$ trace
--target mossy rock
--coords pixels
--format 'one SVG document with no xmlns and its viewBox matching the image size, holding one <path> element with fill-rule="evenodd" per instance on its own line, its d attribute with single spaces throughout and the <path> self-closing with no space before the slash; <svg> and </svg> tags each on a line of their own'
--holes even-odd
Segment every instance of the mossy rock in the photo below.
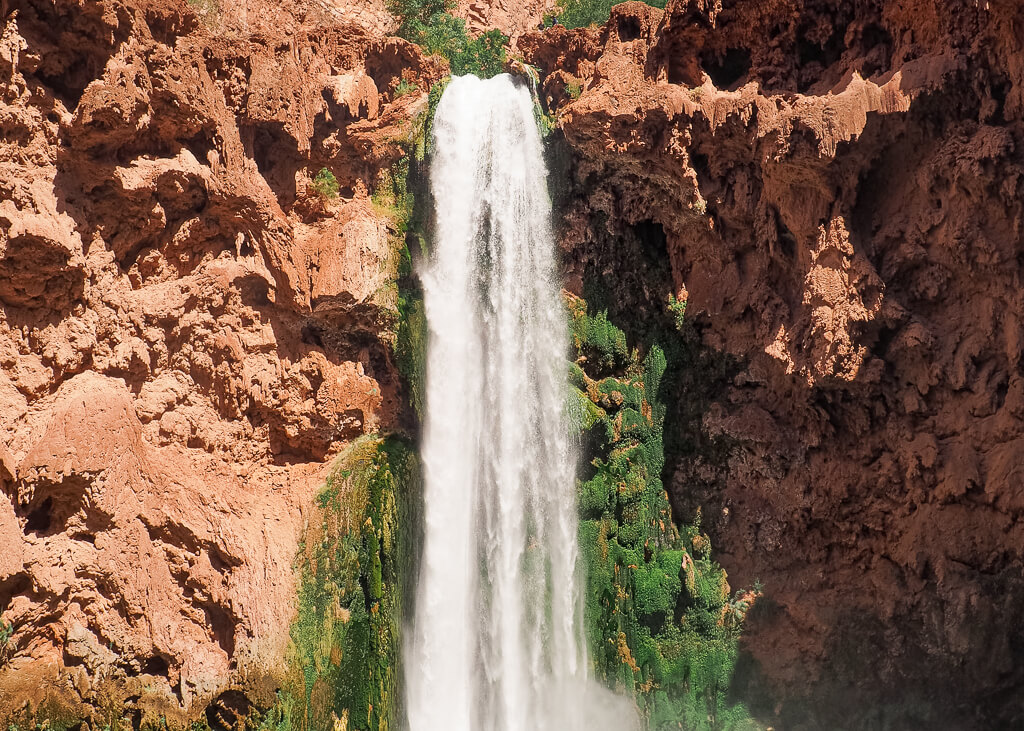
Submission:
<svg viewBox="0 0 1024 731">
<path fill-rule="evenodd" d="M 609 321 L 604 311 L 591 315 L 582 299 L 568 298 L 576 360 L 569 368 L 570 381 L 598 410 L 592 411 L 586 459 L 594 466 L 594 475 L 578 484 L 581 519 L 578 539 L 586 568 L 586 624 L 595 674 L 610 686 L 633 696 L 649 729 L 713 729 L 758 728 L 742 705 L 730 702 L 728 692 L 736 659 L 743 612 L 730 601 L 726 572 L 710 560 L 711 544 L 700 530 L 699 519 L 680 530 L 674 522 L 660 474 L 664 466 L 663 432 L 666 409 L 660 398 L 661 383 L 669 363 L 663 349 L 653 345 L 643 359 L 629 348 L 623 333 Z"/>
</svg>

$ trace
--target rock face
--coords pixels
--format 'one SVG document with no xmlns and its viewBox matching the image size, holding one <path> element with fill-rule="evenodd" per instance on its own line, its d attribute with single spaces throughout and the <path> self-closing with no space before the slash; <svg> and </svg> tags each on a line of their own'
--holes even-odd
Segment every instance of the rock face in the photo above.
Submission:
<svg viewBox="0 0 1024 731">
<path fill-rule="evenodd" d="M 1019 289 L 1024 268 L 1024 8 L 1016 2 L 794 2 L 671 0 L 664 12 L 635 2 L 619 5 L 604 28 L 526 34 L 519 43 L 528 61 L 541 66 L 545 101 L 558 118 L 571 159 L 563 240 L 573 289 L 599 278 L 613 291 L 612 303 L 631 314 L 663 311 L 669 294 L 687 302 L 686 318 L 705 350 L 725 354 L 723 367 L 683 383 L 673 419 L 691 424 L 691 449 L 673 455 L 671 495 L 683 517 L 701 505 L 734 586 L 762 580 L 766 597 L 746 638 L 748 694 L 765 697 L 759 715 L 782 728 L 997 728 L 1021 724 L 1024 526 L 1024 426 L 1024 310 Z"/>
<path fill-rule="evenodd" d="M 105 704 L 176 719 L 192 718 L 214 696 L 279 672 L 294 611 L 293 562 L 305 507 L 322 481 L 328 460 L 346 441 L 367 431 L 400 426 L 407 417 L 390 351 L 398 258 L 388 220 L 369 199 L 379 174 L 395 162 L 426 105 L 426 89 L 446 71 L 406 42 L 386 36 L 394 24 L 379 2 L 313 3 L 15 0 L 0 7 L 0 607 L 14 634 L 0 653 L 0 714 L 48 703 L 83 718 Z M 310 181 L 322 167 L 336 175 L 340 196 L 319 196 Z"/>
</svg>

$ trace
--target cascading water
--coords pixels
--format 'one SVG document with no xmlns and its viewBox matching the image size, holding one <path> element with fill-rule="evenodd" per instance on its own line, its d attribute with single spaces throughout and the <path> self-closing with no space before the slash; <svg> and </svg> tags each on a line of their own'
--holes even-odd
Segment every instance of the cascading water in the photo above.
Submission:
<svg viewBox="0 0 1024 731">
<path fill-rule="evenodd" d="M 430 176 L 436 207 L 436 232 L 432 259 L 422 275 L 430 335 L 427 371 L 427 411 L 422 451 L 425 474 L 424 542 L 413 626 L 405 651 L 406 709 L 412 731 L 563 731 L 631 728 L 630 714 L 606 691 L 587 681 L 579 588 L 575 486 L 576 455 L 566 412 L 568 335 L 556 268 L 545 167 L 530 93 L 507 75 L 484 81 L 470 76 L 454 78 L 442 97 L 434 121 L 434 156 Z"/>
</svg>

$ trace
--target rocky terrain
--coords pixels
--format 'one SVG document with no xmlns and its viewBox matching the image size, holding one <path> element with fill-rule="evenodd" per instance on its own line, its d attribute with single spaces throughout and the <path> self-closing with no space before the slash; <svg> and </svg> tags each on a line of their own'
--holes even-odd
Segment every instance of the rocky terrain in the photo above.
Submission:
<svg viewBox="0 0 1024 731">
<path fill-rule="evenodd" d="M 759 716 L 781 728 L 1009 728 L 1021 723 L 1022 584 L 1024 399 L 1021 280 L 1024 215 L 1024 8 L 1013 2 L 792 2 L 676 0 L 663 11 L 635 2 L 617 6 L 605 27 L 528 34 L 519 42 L 527 60 L 542 67 L 544 95 L 564 134 L 567 214 L 561 241 L 569 259 L 569 287 L 580 290 L 599 280 L 636 338 L 673 296 L 686 303 L 686 321 L 710 368 L 684 379 L 677 392 L 674 419 L 686 433 L 688 448 L 669 456 L 676 511 L 685 517 L 701 506 L 733 585 L 762 581 L 767 598 L 752 615 L 746 638 L 745 693 L 760 703 Z"/>
<path fill-rule="evenodd" d="M 688 522 L 699 509 L 734 588 L 762 582 L 765 596 L 750 614 L 735 690 L 774 728 L 1012 729 L 1024 722 L 1022 700 L 1024 501 L 1024 305 L 1021 294 L 1024 203 L 1024 7 L 1014 0 L 670 0 L 664 11 L 634 1 L 617 7 L 603 28 L 533 30 L 552 4 L 475 0 L 452 9 L 475 31 L 498 26 L 541 75 L 541 101 L 558 126 L 550 143 L 568 290 L 603 292 L 616 321 L 638 345 L 686 307 L 681 333 L 694 367 L 665 381 L 667 485 L 678 518 Z M 122 712 L 187 725 L 212 706 L 240 713 L 278 686 L 295 609 L 294 559 L 313 498 L 341 447 L 359 435 L 408 427 L 412 416 L 392 355 L 397 307 L 395 221 L 372 195 L 418 129 L 445 62 L 392 35 L 398 26 L 381 0 L 0 0 L 0 635 L 0 717 L 58 711 L 101 727 Z M 314 182 L 326 168 L 338 189 Z"/>
<path fill-rule="evenodd" d="M 5 712 L 54 706 L 103 726 L 102 708 L 146 707 L 171 720 L 193 718 L 214 695 L 279 671 L 294 610 L 293 562 L 306 507 L 323 479 L 332 454 L 357 434 L 400 426 L 408 416 L 391 356 L 398 262 L 389 221 L 370 200 L 379 174 L 393 164 L 426 106 L 426 91 L 446 70 L 406 42 L 386 35 L 395 23 L 379 2 L 310 3 L 18 0 L 0 3 L 0 435 L 0 613 L 12 633 L 0 652 L 0 707 Z M 311 181 L 323 167 L 334 173 L 338 191 L 319 194 Z"/>
</svg>

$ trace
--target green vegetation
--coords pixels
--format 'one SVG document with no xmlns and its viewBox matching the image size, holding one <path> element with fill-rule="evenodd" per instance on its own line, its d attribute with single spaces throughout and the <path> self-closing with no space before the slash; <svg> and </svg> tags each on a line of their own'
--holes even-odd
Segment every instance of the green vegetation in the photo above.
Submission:
<svg viewBox="0 0 1024 731">
<path fill-rule="evenodd" d="M 730 702 L 728 691 L 738 653 L 738 638 L 744 616 L 757 594 L 749 590 L 731 595 L 725 572 L 711 559 L 709 538 L 701 532 L 699 512 L 694 522 L 677 530 L 662 481 L 664 406 L 658 395 L 668 363 L 663 349 L 653 344 L 644 358 L 627 348 L 625 334 L 609 321 L 605 312 L 589 313 L 585 301 L 574 299 L 569 304 L 577 362 L 570 367 L 570 379 L 578 390 L 578 401 L 590 404 L 580 408 L 592 475 L 579 483 L 581 552 L 587 565 L 586 626 L 596 674 L 615 689 L 632 695 L 651 729 L 758 729 L 743 705 Z M 684 307 L 674 302 L 673 314 L 681 320 Z"/>
<path fill-rule="evenodd" d="M 410 242 L 415 243 L 420 255 L 426 252 L 425 228 L 427 215 L 417 203 L 417 196 L 409 189 L 410 178 L 422 158 L 417 155 L 407 154 L 390 169 L 382 172 L 377 181 L 372 199 L 379 214 L 387 220 L 391 234 L 393 263 L 390 268 L 392 279 L 381 290 L 375 300 L 385 313 L 392 331 L 392 344 L 397 366 L 409 391 L 409 400 L 420 419 L 424 416 L 427 325 L 422 293 L 412 271 L 412 254 L 409 247 Z M 416 150 L 422 149 L 434 108 L 432 104 L 414 146 Z M 434 89 L 443 88 L 439 83 L 431 91 L 431 100 L 435 96 Z"/>
<path fill-rule="evenodd" d="M 394 98 L 399 98 L 413 92 L 418 90 L 418 86 L 415 82 L 409 81 L 403 77 L 396 86 L 393 94 Z"/>
<path fill-rule="evenodd" d="M 326 200 L 330 200 L 337 197 L 340 189 L 338 181 L 332 172 L 324 166 L 317 174 L 312 181 L 312 188 L 315 194 Z"/>
<path fill-rule="evenodd" d="M 0 620 L 0 665 L 3 665 L 8 659 L 13 647 L 12 637 L 14 633 L 13 623 Z"/>
<path fill-rule="evenodd" d="M 398 728 L 397 672 L 405 595 L 413 558 L 410 513 L 419 477 L 415 451 L 403 440 L 393 437 L 364 437 L 354 442 L 338 460 L 316 502 L 317 509 L 306 530 L 297 560 L 300 581 L 298 617 L 291 630 L 293 671 L 287 691 L 279 696 L 277 705 L 265 716 L 259 728 L 300 731 L 336 728 L 381 731 Z"/>
<path fill-rule="evenodd" d="M 571 99 L 574 100 L 578 99 L 582 94 L 583 89 L 581 81 L 569 81 L 566 86 L 566 92 Z"/>
<path fill-rule="evenodd" d="M 608 19 L 613 6 L 618 4 L 624 0 L 562 0 L 557 15 L 559 22 L 569 28 L 573 28 L 603 25 Z M 658 8 L 664 8 L 667 0 L 645 0 L 648 4 Z"/>
<path fill-rule="evenodd" d="M 504 72 L 506 57 L 506 48 L 510 39 L 497 29 L 492 29 L 474 39 L 468 40 L 454 57 L 450 57 L 452 73 L 458 75 L 473 74 L 480 78 L 490 78 Z"/>
<path fill-rule="evenodd" d="M 390 12 L 401 20 L 399 35 L 421 46 L 429 54 L 441 55 L 448 59 L 452 73 L 458 75 L 473 74 L 481 78 L 489 78 L 503 72 L 509 38 L 497 30 L 491 30 L 476 38 L 469 37 L 464 20 L 452 16 L 450 12 L 454 7 L 452 0 L 388 0 L 387 6 Z"/>
</svg>

